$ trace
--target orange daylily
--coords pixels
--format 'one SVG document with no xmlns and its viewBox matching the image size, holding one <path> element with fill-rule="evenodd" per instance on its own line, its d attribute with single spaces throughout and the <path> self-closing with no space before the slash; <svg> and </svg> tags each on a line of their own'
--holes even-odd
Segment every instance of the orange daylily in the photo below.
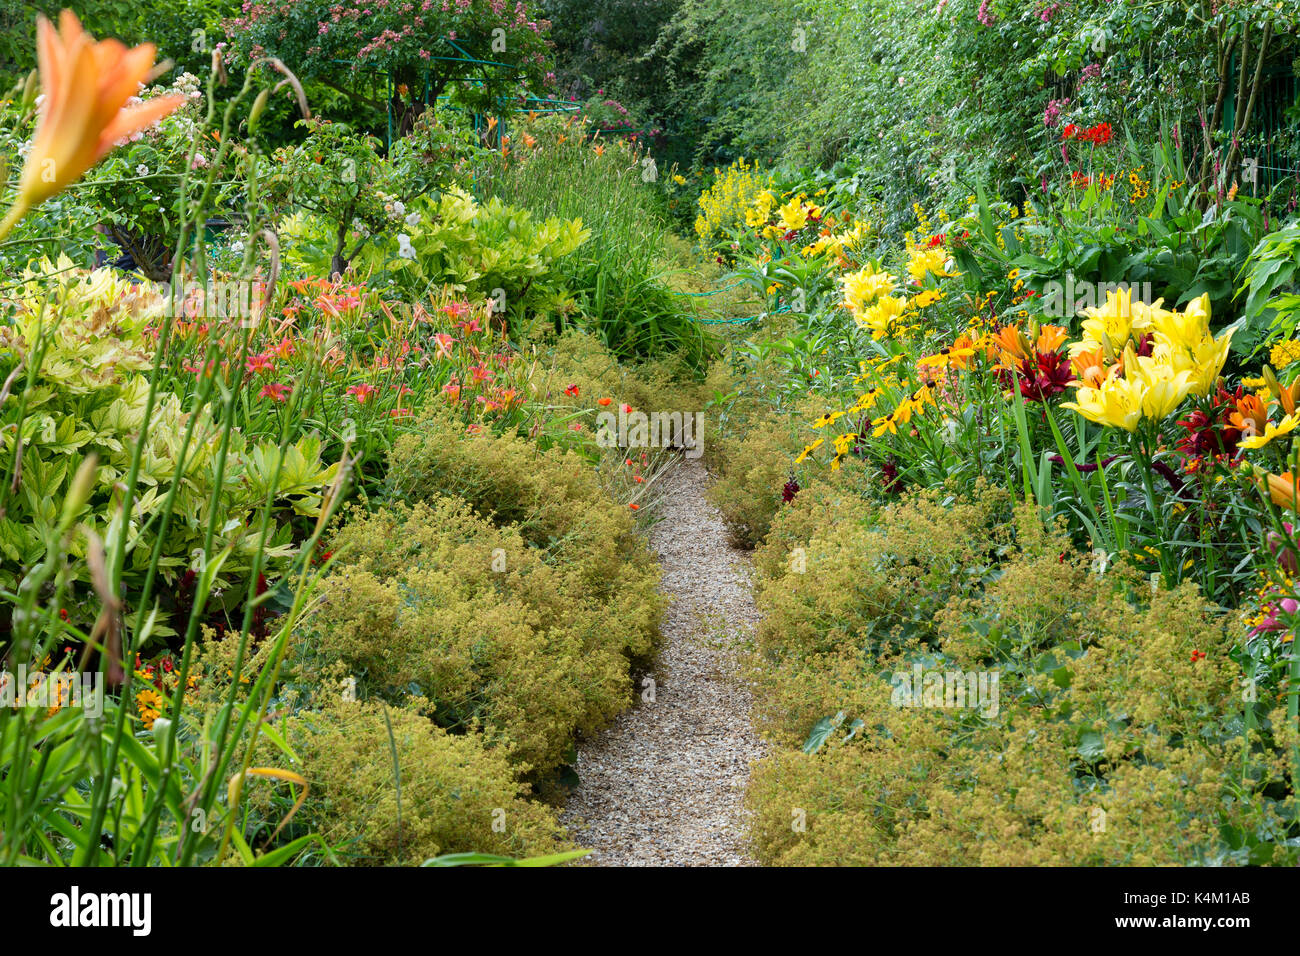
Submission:
<svg viewBox="0 0 1300 956">
<path fill-rule="evenodd" d="M 1030 349 L 1030 344 L 1017 325 L 1005 325 L 993 338 L 994 344 L 1004 353 L 1016 360 L 1020 360 L 1028 357 Z"/>
<path fill-rule="evenodd" d="M 1036 350 L 1040 353 L 1048 353 L 1057 351 L 1066 340 L 1069 331 L 1064 327 L 1052 325 L 1042 325 L 1036 343 Z"/>
<path fill-rule="evenodd" d="M 1297 506 L 1297 501 L 1300 496 L 1300 490 L 1291 472 L 1284 472 L 1280 475 L 1275 475 L 1270 473 L 1265 476 L 1267 489 L 1271 500 L 1275 505 L 1295 510 Z"/>
<path fill-rule="evenodd" d="M 38 67 L 44 96 L 30 154 L 21 175 L 16 203 L 0 226 L 0 236 L 4 236 L 25 213 L 80 178 L 122 139 L 159 121 L 185 102 L 184 96 L 162 96 L 134 106 L 126 105 L 154 69 L 155 47 L 148 43 L 128 49 L 116 39 L 94 41 L 70 10 L 61 11 L 58 31 L 43 15 L 37 18 Z"/>
<path fill-rule="evenodd" d="M 1108 374 L 1105 357 L 1103 348 L 1099 348 L 1088 351 L 1082 352 L 1071 360 L 1071 365 L 1077 379 L 1087 386 L 1099 389 L 1106 379 Z"/>
<path fill-rule="evenodd" d="M 1236 410 L 1230 413 L 1229 420 L 1234 427 L 1244 432 L 1248 432 L 1253 435 L 1265 435 L 1268 419 L 1268 414 L 1262 401 L 1255 394 L 1246 394 L 1235 401 Z"/>
</svg>

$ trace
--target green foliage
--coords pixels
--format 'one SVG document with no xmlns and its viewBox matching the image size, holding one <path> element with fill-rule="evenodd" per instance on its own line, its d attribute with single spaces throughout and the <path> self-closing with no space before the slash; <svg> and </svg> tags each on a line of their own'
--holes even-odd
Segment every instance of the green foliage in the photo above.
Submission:
<svg viewBox="0 0 1300 956">
<path fill-rule="evenodd" d="M 10 588 L 45 555 L 45 546 L 79 465 L 93 460 L 95 480 L 75 515 L 81 529 L 70 545 L 70 557 L 82 561 L 91 536 L 112 542 L 125 537 L 127 582 L 134 591 L 150 565 L 155 544 L 161 544 L 160 572 L 171 583 L 191 564 L 191 552 L 203 549 L 214 500 L 223 525 L 211 544 L 218 550 L 232 549 L 213 583 L 237 598 L 241 590 L 231 587 L 250 571 L 255 553 L 262 553 L 264 570 L 283 569 L 297 552 L 287 523 L 275 523 L 264 537 L 249 522 L 269 493 L 291 515 L 317 516 L 323 489 L 333 482 L 337 466 L 322 465 L 320 437 L 308 434 L 287 446 L 283 460 L 277 444 L 249 442 L 238 428 L 227 434 L 208 409 L 188 412 L 180 395 L 158 394 L 149 419 L 155 424 L 144 447 L 138 475 L 143 488 L 125 529 L 122 525 L 120 487 L 131 467 L 133 443 L 142 423 L 150 390 L 147 375 L 154 363 L 152 335 L 167 303 L 155 293 L 101 270 L 84 277 L 68 273 L 66 260 L 26 276 L 13 327 L 0 327 L 0 376 L 19 375 L 24 387 L 21 403 L 7 402 L 2 443 L 6 471 L 15 477 L 18 494 L 0 520 L 0 586 Z M 89 590 L 91 569 L 80 563 L 71 586 Z M 159 520 L 165 508 L 171 516 L 165 542 L 158 543 Z M 59 282 L 61 300 L 54 308 L 44 298 L 52 282 Z M 217 482 L 217 457 L 225 458 L 224 474 Z M 58 269 L 66 274 L 59 280 L 45 278 Z M 154 634 L 171 633 L 160 621 Z M 173 502 L 167 503 L 172 484 L 177 485 Z"/>
<path fill-rule="evenodd" d="M 658 169 L 653 158 L 628 142 L 589 137 L 590 132 L 582 123 L 546 117 L 515 132 L 510 152 L 487 169 L 481 183 L 482 193 L 540 216 L 579 219 L 591 232 L 591 239 L 559 264 L 557 271 L 576 296 L 581 317 L 573 320 L 594 332 L 620 358 L 634 361 L 678 351 L 694 369 L 701 369 L 714 349 L 706 334 L 687 311 L 689 307 L 665 282 L 667 224 L 661 205 L 659 180 L 669 173 Z M 567 323 L 559 316 L 557 331 Z"/>
<path fill-rule="evenodd" d="M 807 549 L 805 565 L 771 564 L 760 592 L 763 680 L 756 706 L 774 750 L 757 767 L 748 795 L 760 861 L 775 865 L 1076 865 L 1287 863 L 1295 853 L 1285 842 L 1293 811 L 1271 788 L 1285 776 L 1282 750 L 1251 751 L 1230 653 L 1242 634 L 1190 587 L 1148 592 L 1123 568 L 1099 575 L 1064 539 L 1041 528 L 1033 509 L 1021 508 L 1012 521 L 1003 505 L 920 496 L 875 516 L 830 485 L 780 519 L 783 534 Z M 982 680 L 975 698 L 951 696 L 949 674 Z M 914 675 L 939 676 L 938 696 L 923 696 Z M 791 827 L 790 807 L 803 809 L 802 827 Z"/>
<path fill-rule="evenodd" d="M 455 498 L 436 498 L 407 509 L 383 509 L 371 515 L 358 514 L 332 539 L 339 556 L 322 589 L 326 599 L 303 640 L 304 651 L 328 663 L 339 660 L 358 677 L 358 694 L 410 704 L 450 731 L 480 733 L 488 745 L 502 748 L 525 767 L 548 772 L 564 761 L 575 733 L 592 733 L 627 705 L 631 686 L 619 628 L 607 625 L 603 603 L 593 600 L 579 568 L 560 561 L 550 567 L 514 528 L 498 529 Z"/>
<path fill-rule="evenodd" d="M 1300 296 L 1294 292 L 1296 268 L 1300 261 L 1300 222 L 1294 222 L 1262 238 L 1254 248 L 1241 272 L 1242 281 L 1239 292 L 1247 295 L 1242 320 L 1249 343 L 1262 348 L 1280 339 L 1293 338 L 1300 327 Z"/>
<path fill-rule="evenodd" d="M 416 865 L 441 854 L 476 852 L 514 857 L 554 853 L 568 846 L 551 810 L 527 797 L 527 787 L 517 782 L 504 754 L 486 749 L 480 737 L 448 734 L 417 713 L 372 702 L 346 702 L 338 696 L 314 712 L 305 712 L 285 722 L 284 738 L 293 746 L 299 768 L 313 783 L 296 823 L 307 832 L 314 832 L 337 850 L 338 859 L 353 865 Z"/>
<path fill-rule="evenodd" d="M 388 228 L 393 218 L 392 204 L 396 199 L 393 169 L 379 157 L 380 142 L 373 137 L 353 132 L 343 124 L 320 120 L 300 120 L 298 125 L 307 128 L 307 137 L 297 145 L 282 147 L 274 154 L 266 183 L 268 200 L 276 209 L 310 214 L 315 224 L 290 221 L 288 235 L 314 236 L 329 259 L 324 262 L 307 260 L 302 253 L 310 254 L 311 245 L 298 255 L 304 267 L 312 267 L 317 274 L 343 273 L 373 234 Z"/>
<path fill-rule="evenodd" d="M 542 451 L 533 443 L 511 435 L 465 435 L 462 428 L 439 414 L 429 415 L 418 432 L 401 437 L 394 445 L 388 475 L 389 497 L 401 501 L 423 500 L 438 496 L 455 496 L 470 503 L 476 512 L 504 527 L 515 527 L 529 546 L 540 550 L 548 562 L 574 570 L 585 591 L 580 592 L 596 604 L 620 607 L 620 613 L 607 622 L 609 638 L 635 660 L 647 660 L 656 645 L 660 600 L 655 593 L 657 574 L 643 540 L 636 535 L 629 511 L 609 498 L 594 472 L 574 452 Z"/>
<path fill-rule="evenodd" d="M 493 312 L 508 314 L 516 327 L 527 328 L 528 319 L 567 315 L 575 307 L 560 270 L 560 261 L 589 240 L 591 231 L 583 228 L 582 219 L 536 221 L 529 211 L 506 206 L 495 197 L 482 204 L 457 188 L 444 191 L 436 202 L 422 197 L 411 201 L 400 233 L 378 237 L 356 260 L 357 267 L 371 274 L 371 282 L 387 286 L 405 301 L 420 301 L 445 286 L 471 300 L 491 300 Z"/>
<path fill-rule="evenodd" d="M 358 81 L 368 74 L 387 72 L 392 84 L 392 102 L 401 135 L 409 131 L 417 116 L 446 93 L 478 111 L 496 110 L 501 99 L 517 96 L 521 89 L 539 88 L 547 65 L 546 22 L 533 19 L 522 4 L 512 17 L 502 17 L 488 0 L 475 0 L 446 6 L 432 4 L 412 20 L 409 10 L 398 4 L 380 6 L 356 0 L 339 4 L 331 0 L 289 0 L 283 3 L 251 6 L 225 24 L 239 50 L 250 59 L 267 54 L 278 57 L 306 77 L 322 80 L 357 95 Z M 350 87 L 335 80 L 347 75 Z"/>
</svg>

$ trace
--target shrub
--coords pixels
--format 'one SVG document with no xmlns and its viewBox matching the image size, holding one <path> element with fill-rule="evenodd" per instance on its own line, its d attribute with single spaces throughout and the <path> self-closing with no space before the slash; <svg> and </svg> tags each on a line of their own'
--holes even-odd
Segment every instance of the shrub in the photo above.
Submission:
<svg viewBox="0 0 1300 956">
<path fill-rule="evenodd" d="M 1282 862 L 1271 840 L 1286 817 L 1269 784 L 1283 779 L 1285 758 L 1248 756 L 1230 651 L 1241 639 L 1240 628 L 1190 586 L 1153 592 L 1122 567 L 1099 576 L 1058 531 L 1043 529 L 1032 507 L 997 525 L 1004 504 L 987 492 L 981 502 L 953 502 L 951 516 L 942 521 L 943 502 L 921 496 L 846 527 L 847 509 L 813 504 L 804 515 L 821 510 L 829 521 L 809 538 L 807 575 L 770 580 L 760 598 L 770 609 L 759 644 L 766 651 L 760 709 L 766 734 L 779 745 L 756 769 L 747 798 L 755 814 L 752 833 L 761 862 L 785 865 L 1145 865 Z M 994 707 L 899 706 L 897 677 L 920 663 L 928 671 L 996 672 L 1000 679 Z M 881 643 L 877 634 L 908 602 L 932 602 L 943 595 L 941 568 L 979 568 L 979 527 L 1002 553 L 996 567 L 956 587 L 922 633 L 903 628 L 894 642 Z M 856 555 L 861 582 L 849 575 L 845 553 Z M 816 601 L 801 600 L 799 588 L 820 593 Z"/>
<path fill-rule="evenodd" d="M 634 659 L 648 658 L 654 649 L 662 600 L 656 593 L 657 573 L 644 540 L 636 534 L 631 515 L 607 497 L 595 472 L 578 454 L 551 449 L 544 452 L 531 442 L 513 435 L 466 435 L 462 427 L 437 411 L 429 413 L 421 428 L 396 440 L 390 460 L 388 492 L 393 499 L 416 501 L 437 496 L 455 496 L 468 501 L 476 512 L 501 526 L 513 526 L 529 546 L 540 550 L 544 561 L 567 570 L 581 583 L 572 596 L 607 608 L 606 633 Z"/>
<path fill-rule="evenodd" d="M 526 769 L 549 770 L 563 762 L 575 732 L 593 732 L 629 702 L 627 639 L 602 603 L 593 599 L 577 568 L 567 565 L 548 566 L 513 527 L 497 528 L 456 499 L 434 498 L 411 506 L 387 506 L 370 515 L 357 511 L 332 541 L 339 561 L 322 585 L 323 607 L 297 640 L 305 677 L 320 673 L 339 660 L 358 677 L 360 692 L 403 703 L 412 697 L 428 699 L 423 706 L 439 725 L 453 731 L 481 733 L 489 746 L 500 746 Z"/>
<path fill-rule="evenodd" d="M 782 500 L 783 489 L 795 472 L 794 459 L 801 445 L 798 429 L 801 420 L 791 415 L 774 412 L 755 421 L 738 434 L 720 434 L 713 438 L 708 453 L 710 462 L 717 470 L 718 478 L 708 491 L 708 498 L 722 513 L 736 542 L 744 547 L 754 547 L 766 536 Z"/>
<path fill-rule="evenodd" d="M 933 642 L 937 637 L 935 615 L 953 596 L 976 592 L 993 569 L 996 554 L 1007 549 L 1011 533 L 1005 522 L 1011 498 L 1002 490 L 979 485 L 969 498 L 947 505 L 943 491 L 923 491 L 873 513 L 863 503 L 818 508 L 832 521 L 816 529 L 803 545 L 802 572 L 789 561 L 790 539 L 782 532 L 780 541 L 765 549 L 787 554 L 786 560 L 760 554 L 760 567 L 781 567 L 781 573 L 761 580 L 756 597 L 766 616 L 758 631 L 759 648 L 765 652 L 795 655 L 830 651 L 847 643 L 864 650 L 901 645 L 909 641 Z M 801 521 L 802 509 L 791 509 L 780 521 Z"/>
<path fill-rule="evenodd" d="M 548 807 L 528 799 L 503 754 L 486 750 L 479 737 L 450 735 L 413 711 L 371 703 L 336 701 L 318 712 L 300 714 L 286 721 L 285 737 L 300 758 L 301 769 L 312 787 L 296 821 L 319 835 L 353 864 L 412 865 L 441 854 L 473 851 L 523 857 L 552 852 L 564 847 L 561 829 Z M 400 800 L 395 772 L 400 771 Z M 504 831 L 492 825 L 500 819 Z"/>
</svg>

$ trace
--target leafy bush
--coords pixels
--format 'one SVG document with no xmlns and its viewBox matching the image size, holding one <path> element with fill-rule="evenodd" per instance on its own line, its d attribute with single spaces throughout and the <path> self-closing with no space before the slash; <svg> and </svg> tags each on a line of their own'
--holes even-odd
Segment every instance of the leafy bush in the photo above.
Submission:
<svg viewBox="0 0 1300 956">
<path fill-rule="evenodd" d="M 491 299 L 493 310 L 513 318 L 513 331 L 524 332 L 530 327 L 527 321 L 567 315 L 574 310 L 571 291 L 563 277 L 561 261 L 591 238 L 580 219 L 536 221 L 528 211 L 507 206 L 496 197 L 480 205 L 468 194 L 453 187 L 435 201 L 423 198 L 412 200 L 401 232 L 377 236 L 356 259 L 357 266 L 372 273 L 371 281 L 388 286 L 406 301 L 423 301 L 431 292 L 446 286 L 472 300 Z"/>
<path fill-rule="evenodd" d="M 779 513 L 772 532 L 774 541 L 760 549 L 758 564 L 773 574 L 760 580 L 756 596 L 766 615 L 757 632 L 758 650 L 796 662 L 806 656 L 848 646 L 875 654 L 910 642 L 933 643 L 937 638 L 935 614 L 953 597 L 977 592 L 994 570 L 996 559 L 1011 546 L 1006 521 L 1012 503 L 1009 494 L 998 488 L 981 485 L 967 498 L 950 504 L 943 489 L 919 492 L 877 512 L 851 499 L 840 499 L 829 509 L 814 500 L 805 505 L 796 495 L 794 506 Z M 785 526 L 792 523 L 814 533 L 796 545 L 785 535 Z M 810 525 L 805 516 L 809 507 L 827 518 L 826 524 Z M 796 561 L 791 552 L 796 547 L 804 549 Z"/>
<path fill-rule="evenodd" d="M 767 534 L 773 519 L 782 503 L 787 483 L 798 480 L 794 460 L 802 444 L 800 429 L 803 417 L 791 411 L 758 415 L 746 420 L 744 427 L 719 430 L 709 443 L 707 457 L 710 467 L 716 470 L 717 479 L 708 491 L 708 498 L 722 513 L 735 540 L 744 547 L 755 547 Z"/>
<path fill-rule="evenodd" d="M 223 426 L 207 408 L 187 412 L 182 395 L 159 391 L 138 475 L 143 488 L 126 529 L 120 517 L 120 484 L 130 470 L 133 446 L 150 396 L 148 373 L 153 367 L 156 329 L 168 304 L 153 288 L 135 284 L 107 269 L 85 274 L 64 260 L 25 274 L 15 305 L 14 325 L 0 327 L 0 378 L 15 375 L 25 384 L 20 400 L 5 403 L 5 467 L 17 490 L 0 521 L 0 582 L 12 588 L 27 568 L 39 562 L 80 463 L 95 461 L 95 482 L 77 516 L 82 528 L 72 544 L 73 555 L 84 558 L 88 532 L 110 542 L 125 534 L 128 560 L 125 570 L 134 589 L 147 571 L 155 545 L 162 544 L 158 567 L 164 579 L 174 584 L 191 563 L 192 552 L 202 546 L 214 501 L 223 523 L 210 546 L 234 552 L 221 566 L 217 584 L 235 597 L 257 551 L 264 553 L 263 571 L 283 570 L 298 551 L 286 515 L 317 516 L 324 490 L 334 481 L 337 465 L 322 464 L 320 436 L 304 434 L 288 445 L 282 462 L 277 443 L 250 441 L 238 427 L 223 439 Z M 282 514 L 264 539 L 249 522 L 270 492 Z M 61 297 L 54 309 L 44 300 L 48 283 L 58 282 Z M 158 542 L 163 510 L 170 514 L 165 541 Z M 79 586 L 89 586 L 90 568 L 79 565 Z M 226 462 L 220 481 L 215 466 L 219 456 Z M 166 502 L 175 485 L 175 503 Z M 21 421 L 21 443 L 14 438 Z"/>
<path fill-rule="evenodd" d="M 582 588 L 571 595 L 620 610 L 606 621 L 609 639 L 634 659 L 646 659 L 655 648 L 661 599 L 655 593 L 657 574 L 644 540 L 637 535 L 630 511 L 609 499 L 592 469 L 574 452 L 542 451 L 532 442 L 510 435 L 464 435 L 463 427 L 434 412 L 424 419 L 421 430 L 401 437 L 393 447 L 387 484 L 389 497 L 405 501 L 427 500 L 437 496 L 454 496 L 469 502 L 477 513 L 504 527 L 513 527 L 531 548 L 540 549 L 547 561 L 572 572 Z"/>
<path fill-rule="evenodd" d="M 450 735 L 417 713 L 372 702 L 347 702 L 337 699 L 319 711 L 303 713 L 288 720 L 282 731 L 298 757 L 297 768 L 310 780 L 310 792 L 294 823 L 321 836 L 346 863 L 368 865 L 417 865 L 439 854 L 478 851 L 518 857 L 552 852 L 565 846 L 562 831 L 549 808 L 526 797 L 526 786 L 517 782 L 503 754 L 485 749 L 480 737 Z"/>
<path fill-rule="evenodd" d="M 1285 775 L 1283 750 L 1249 756 L 1231 652 L 1241 638 L 1238 625 L 1199 598 L 1194 586 L 1152 592 L 1122 568 L 1101 575 L 1058 534 L 1043 531 L 1032 509 L 988 530 L 1006 543 L 995 572 L 944 583 L 946 560 L 929 561 L 927 552 L 954 537 L 959 566 L 978 571 L 973 532 L 994 515 L 975 505 L 976 524 L 962 518 L 960 501 L 948 522 L 938 501 L 902 504 L 887 535 L 846 522 L 851 506 L 825 519 L 809 542 L 805 576 L 789 571 L 759 592 L 769 615 L 761 641 L 770 667 L 759 704 L 767 732 L 779 746 L 756 770 L 747 800 L 756 813 L 753 835 L 762 862 L 783 865 L 1136 865 L 1283 862 L 1295 853 L 1280 844 L 1291 812 L 1269 787 Z M 917 666 L 931 672 L 998 673 L 993 700 L 965 707 L 900 699 L 899 674 L 910 678 Z M 898 628 L 900 608 L 926 594 L 945 605 L 930 611 L 924 630 Z M 873 585 L 853 581 L 830 543 L 841 537 L 859 559 L 855 569 Z M 1261 725 L 1289 740 L 1279 709 Z M 906 564 L 869 556 L 900 549 L 913 555 Z M 898 637 L 887 644 L 877 639 L 882 627 Z M 815 590 L 816 600 L 786 596 Z M 791 827 L 793 809 L 807 825 Z"/>
<path fill-rule="evenodd" d="M 490 110 L 525 86 L 539 87 L 547 64 L 546 21 L 533 17 L 521 1 L 508 17 L 500 14 L 501 4 L 478 0 L 442 5 L 427 4 L 414 18 L 404 4 L 376 5 L 358 0 L 285 0 L 272 4 L 249 4 L 226 24 L 233 43 L 245 57 L 277 56 L 307 77 L 328 81 L 355 97 L 363 98 L 358 86 L 369 73 L 386 72 L 392 80 L 391 98 L 399 133 L 406 134 L 424 109 L 447 93 L 480 110 Z M 345 70 L 351 83 L 338 82 Z M 478 82 L 459 82 L 472 77 Z M 498 64 L 484 69 L 485 62 Z"/>
<path fill-rule="evenodd" d="M 514 528 L 499 529 L 455 499 L 431 498 L 409 509 L 389 507 L 369 515 L 359 512 L 333 538 L 337 565 L 321 587 L 325 602 L 300 644 L 310 673 L 339 659 L 358 676 L 361 691 L 401 703 L 411 696 L 428 699 L 427 711 L 439 725 L 456 732 L 477 732 L 527 766 L 544 772 L 563 762 L 575 732 L 593 732 L 627 704 L 630 691 L 625 633 L 608 623 L 605 604 L 594 600 L 575 567 L 547 565 Z"/>
</svg>

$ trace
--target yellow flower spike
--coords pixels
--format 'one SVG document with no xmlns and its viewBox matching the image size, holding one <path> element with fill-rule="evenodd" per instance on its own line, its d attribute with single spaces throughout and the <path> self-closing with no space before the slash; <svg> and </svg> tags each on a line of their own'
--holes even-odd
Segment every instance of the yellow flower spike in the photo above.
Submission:
<svg viewBox="0 0 1300 956">
<path fill-rule="evenodd" d="M 148 43 L 128 49 L 117 40 L 94 41 L 70 10 L 61 11 L 58 31 L 43 15 L 37 18 L 38 64 L 44 96 L 31 149 L 20 177 L 16 201 L 0 226 L 0 237 L 5 236 L 26 212 L 50 198 L 80 178 L 122 139 L 161 120 L 186 102 L 182 95 L 159 97 L 134 106 L 126 106 L 154 69 L 155 47 Z"/>
</svg>

